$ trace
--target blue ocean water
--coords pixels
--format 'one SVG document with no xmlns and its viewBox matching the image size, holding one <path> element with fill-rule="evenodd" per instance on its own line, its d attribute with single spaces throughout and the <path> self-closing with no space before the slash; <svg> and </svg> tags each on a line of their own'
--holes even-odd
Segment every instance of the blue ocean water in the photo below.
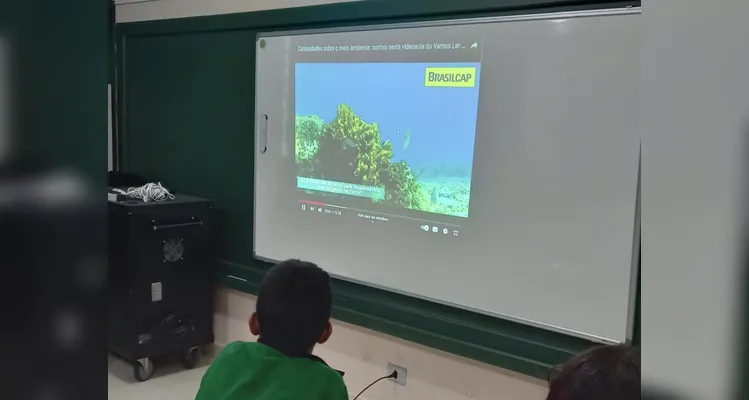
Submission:
<svg viewBox="0 0 749 400">
<path fill-rule="evenodd" d="M 405 160 L 415 173 L 423 169 L 425 176 L 464 175 L 470 177 L 473 158 L 478 100 L 480 63 L 300 63 L 295 65 L 295 113 L 302 116 L 314 114 L 329 122 L 334 119 L 339 104 L 346 103 L 368 123 L 377 122 L 383 141 L 390 140 L 393 144 L 393 162 Z M 461 66 L 477 68 L 476 85 L 471 88 L 428 87 L 424 85 L 425 67 L 440 67 Z M 403 147 L 407 131 L 411 134 L 408 146 Z"/>
</svg>

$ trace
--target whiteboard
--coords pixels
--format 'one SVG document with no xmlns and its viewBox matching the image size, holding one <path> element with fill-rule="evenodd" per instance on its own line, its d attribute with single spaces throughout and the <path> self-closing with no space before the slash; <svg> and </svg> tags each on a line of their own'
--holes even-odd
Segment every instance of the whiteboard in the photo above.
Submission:
<svg viewBox="0 0 749 400">
<path fill-rule="evenodd" d="M 639 9 L 634 8 L 366 27 L 262 34 L 257 39 L 254 257 L 274 261 L 297 257 L 315 262 L 339 278 L 601 342 L 623 342 L 631 335 L 635 268 L 633 241 L 639 218 L 636 214 L 640 136 L 639 125 Z M 358 119 L 379 131 L 378 149 L 393 149 L 389 166 L 404 161 L 417 183 L 401 210 L 391 204 L 400 193 L 386 187 L 382 172 L 369 176 L 361 167 L 363 142 L 335 142 L 343 154 L 353 151 L 352 173 L 329 167 L 342 156 L 319 156 L 337 134 L 330 126 L 349 111 L 335 107 L 336 101 L 349 105 Z M 300 121 L 311 121 L 317 139 L 312 146 L 299 140 Z M 467 152 L 471 154 L 469 167 L 463 167 Z"/>
</svg>

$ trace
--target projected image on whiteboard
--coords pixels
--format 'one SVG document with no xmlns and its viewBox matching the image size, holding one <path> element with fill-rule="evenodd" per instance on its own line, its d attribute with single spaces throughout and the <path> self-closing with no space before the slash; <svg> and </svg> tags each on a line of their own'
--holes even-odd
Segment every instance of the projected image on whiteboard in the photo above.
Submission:
<svg viewBox="0 0 749 400">
<path fill-rule="evenodd" d="M 295 160 L 297 168 L 297 188 L 309 194 L 367 202 L 385 207 L 467 218 L 469 214 L 469 207 L 479 89 L 479 63 L 297 63 L 295 67 Z"/>
</svg>

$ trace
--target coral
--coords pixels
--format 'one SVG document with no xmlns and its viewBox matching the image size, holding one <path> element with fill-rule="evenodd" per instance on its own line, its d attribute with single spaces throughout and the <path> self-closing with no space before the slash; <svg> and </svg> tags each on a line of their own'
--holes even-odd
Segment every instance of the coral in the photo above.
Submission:
<svg viewBox="0 0 749 400">
<path fill-rule="evenodd" d="M 428 180 L 419 182 L 425 192 L 430 193 L 429 200 L 429 205 L 423 210 L 440 214 L 467 217 L 470 197 L 470 180 L 458 180 L 447 178 L 448 179 Z"/>
<path fill-rule="evenodd" d="M 347 144 L 357 150 L 355 169 L 353 174 L 360 179 L 363 185 L 378 186 L 380 182 L 380 173 L 387 168 L 392 157 L 392 144 L 388 141 L 381 143 L 379 129 L 376 123 L 367 123 L 358 116 L 351 107 L 342 103 L 338 108 L 336 118 L 324 127 L 323 138 L 330 138 L 340 141 L 345 148 Z"/>
<path fill-rule="evenodd" d="M 428 197 L 424 192 L 416 179 L 406 161 L 399 161 L 401 162 L 391 164 L 388 168 L 385 175 L 384 184 L 386 188 L 386 198 L 394 203 L 410 209 L 428 210 L 424 207 L 428 206 Z"/>
<path fill-rule="evenodd" d="M 385 189 L 383 204 L 411 209 L 428 210 L 429 204 L 429 197 L 422 189 L 406 161 L 392 163 L 393 145 L 390 141 L 382 141 L 377 123 L 367 123 L 347 104 L 338 105 L 336 117 L 329 123 L 322 125 L 321 133 L 317 133 L 320 126 L 318 116 L 297 117 L 297 132 L 300 132 L 300 118 L 317 118 L 302 121 L 302 131 L 306 136 L 297 139 L 297 149 L 296 156 L 299 172 L 311 177 L 372 186 L 379 186 Z M 306 140 L 309 138 L 316 138 L 314 146 Z M 300 153 L 300 139 L 305 151 Z"/>
<path fill-rule="evenodd" d="M 295 161 L 298 163 L 312 159 L 316 154 L 318 150 L 318 140 L 323 132 L 324 122 L 321 118 L 315 115 L 301 116 L 295 116 Z"/>
</svg>

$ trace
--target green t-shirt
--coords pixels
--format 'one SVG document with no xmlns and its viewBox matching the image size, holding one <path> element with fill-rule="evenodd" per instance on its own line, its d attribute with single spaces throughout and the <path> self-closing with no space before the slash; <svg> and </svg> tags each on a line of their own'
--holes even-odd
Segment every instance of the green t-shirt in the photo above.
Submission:
<svg viewBox="0 0 749 400">
<path fill-rule="evenodd" d="M 224 348 L 209 367 L 203 378 L 195 400 L 339 400 L 348 400 L 347 390 L 340 374 L 320 361 L 306 358 L 291 358 L 272 348 L 260 343 L 234 342 Z"/>
</svg>

